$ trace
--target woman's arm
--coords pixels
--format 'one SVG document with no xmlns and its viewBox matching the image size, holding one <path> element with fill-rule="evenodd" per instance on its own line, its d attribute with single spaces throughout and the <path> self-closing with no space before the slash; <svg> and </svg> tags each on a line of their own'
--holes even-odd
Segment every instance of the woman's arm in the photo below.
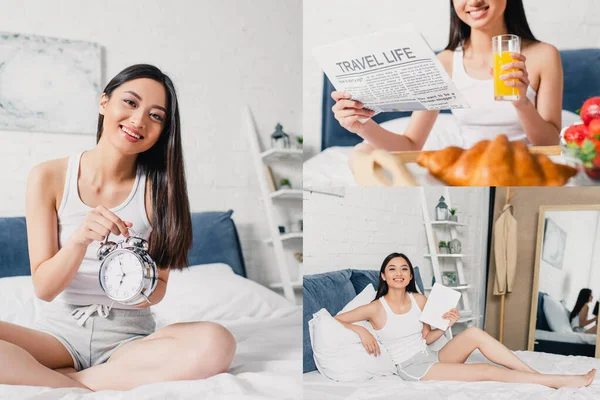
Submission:
<svg viewBox="0 0 600 400">
<path fill-rule="evenodd" d="M 536 43 L 535 54 L 530 54 L 530 58 L 534 57 L 538 60 L 542 60 L 540 64 L 540 81 L 536 98 L 536 105 L 532 104 L 525 94 L 530 83 L 528 74 L 525 65 L 525 56 L 521 55 L 518 61 L 514 66 L 523 70 L 513 77 L 519 78 L 515 85 L 511 82 L 506 82 L 510 86 L 519 87 L 521 95 L 519 100 L 513 102 L 524 131 L 532 145 L 558 145 L 561 126 L 562 99 L 563 91 L 563 76 L 562 65 L 559 52 L 554 46 L 544 43 Z"/>
<path fill-rule="evenodd" d="M 581 327 L 584 327 L 592 322 L 597 321 L 598 317 L 596 316 L 590 319 L 586 319 L 589 312 L 589 308 L 588 304 L 585 304 L 581 310 L 579 314 L 579 323 Z"/>
<path fill-rule="evenodd" d="M 29 254 L 32 278 L 36 295 L 42 300 L 51 301 L 68 286 L 76 274 L 86 252 L 88 245 L 94 240 L 103 240 L 107 232 L 111 231 L 115 234 L 129 234 L 124 222 L 107 209 L 100 207 L 90 212 L 86 218 L 86 222 L 76 230 L 66 243 L 59 249 L 58 238 L 57 194 L 64 186 L 63 160 L 55 160 L 38 165 L 30 173 L 27 184 L 26 205 L 26 216 Z"/>
<path fill-rule="evenodd" d="M 339 322 L 348 329 L 358 334 L 365 349 L 368 353 L 376 357 L 380 355 L 381 352 L 377 341 L 369 331 L 364 327 L 351 324 L 355 322 L 367 320 L 371 320 L 376 310 L 376 303 L 369 303 L 369 304 L 359 307 L 353 310 L 333 317 Z"/>
</svg>

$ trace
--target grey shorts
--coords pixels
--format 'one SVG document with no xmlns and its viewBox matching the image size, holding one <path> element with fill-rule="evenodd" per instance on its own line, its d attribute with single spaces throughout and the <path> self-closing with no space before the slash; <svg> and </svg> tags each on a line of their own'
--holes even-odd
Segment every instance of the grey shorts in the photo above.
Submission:
<svg viewBox="0 0 600 400">
<path fill-rule="evenodd" d="M 120 309 L 109 309 L 105 306 L 82 306 L 70 305 L 56 301 L 51 303 L 45 303 L 42 308 L 40 317 L 36 322 L 36 329 L 49 334 L 53 336 L 62 343 L 73 358 L 74 368 L 78 371 L 106 362 L 118 348 L 129 342 L 146 337 L 155 331 L 156 325 L 153 317 L 150 308 L 128 310 Z"/>
<path fill-rule="evenodd" d="M 402 363 L 396 365 L 398 375 L 405 381 L 418 381 L 426 375 L 432 365 L 439 362 L 438 352 L 427 349 L 426 350 L 418 353 Z"/>
</svg>

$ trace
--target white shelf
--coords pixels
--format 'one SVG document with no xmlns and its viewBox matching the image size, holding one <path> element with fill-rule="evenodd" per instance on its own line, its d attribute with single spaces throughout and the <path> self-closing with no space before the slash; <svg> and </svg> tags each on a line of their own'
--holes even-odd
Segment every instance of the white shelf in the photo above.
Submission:
<svg viewBox="0 0 600 400">
<path fill-rule="evenodd" d="M 431 257 L 436 256 L 440 258 L 461 258 L 467 256 L 464 254 L 426 254 L 423 256 L 427 257 Z"/>
<path fill-rule="evenodd" d="M 279 238 L 283 241 L 294 239 L 302 239 L 303 237 L 303 232 L 294 232 L 290 233 L 281 234 Z M 270 238 L 265 240 L 265 243 L 270 244 L 274 241 Z"/>
<path fill-rule="evenodd" d="M 291 282 L 291 284 L 292 288 L 296 289 L 300 289 L 304 286 L 303 285 L 302 281 L 293 281 L 295 282 Z M 269 285 L 269 287 L 273 289 L 279 289 L 283 288 L 283 284 L 281 283 L 274 283 Z"/>
<path fill-rule="evenodd" d="M 298 189 L 281 189 L 276 191 L 269 194 L 269 197 L 273 199 L 297 199 L 301 200 L 302 198 L 302 190 Z"/>
<path fill-rule="evenodd" d="M 466 226 L 466 224 L 456 222 L 452 221 L 431 221 L 429 222 L 431 225 L 450 226 Z"/>
<path fill-rule="evenodd" d="M 266 164 L 271 162 L 289 159 L 298 161 L 302 161 L 303 157 L 303 149 L 270 149 L 261 153 L 260 155 L 262 159 Z"/>
<path fill-rule="evenodd" d="M 455 322 L 457 323 L 464 323 L 472 321 L 478 319 L 478 317 L 476 316 L 471 316 L 467 317 L 461 318 L 460 319 Z"/>
</svg>

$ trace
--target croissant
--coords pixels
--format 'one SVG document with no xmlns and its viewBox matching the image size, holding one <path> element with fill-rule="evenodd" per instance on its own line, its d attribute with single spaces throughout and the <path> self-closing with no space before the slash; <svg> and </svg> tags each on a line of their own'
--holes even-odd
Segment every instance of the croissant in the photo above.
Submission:
<svg viewBox="0 0 600 400">
<path fill-rule="evenodd" d="M 562 186 L 578 172 L 575 168 L 565 165 L 553 163 L 548 157 L 542 154 L 532 154 L 523 142 L 510 142 L 505 135 L 499 135 L 493 140 L 482 140 L 467 150 L 457 147 L 450 147 L 437 151 L 427 151 L 421 152 L 417 160 L 418 164 L 428 169 L 431 174 L 448 185 L 461 186 Z"/>
</svg>

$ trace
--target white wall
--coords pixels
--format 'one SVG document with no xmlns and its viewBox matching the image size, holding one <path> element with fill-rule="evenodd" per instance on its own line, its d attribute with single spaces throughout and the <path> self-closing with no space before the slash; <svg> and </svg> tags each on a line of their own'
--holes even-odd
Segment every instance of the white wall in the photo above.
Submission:
<svg viewBox="0 0 600 400">
<path fill-rule="evenodd" d="M 102 87 L 120 70 L 134 63 L 153 63 L 171 77 L 177 87 L 181 109 L 182 132 L 190 199 L 193 211 L 234 209 L 235 220 L 240 232 L 249 277 L 263 283 L 276 279 L 273 251 L 261 241 L 268 234 L 256 175 L 251 163 L 247 135 L 241 133 L 241 111 L 244 104 L 250 104 L 264 144 L 278 121 L 291 136 L 301 134 L 301 52 L 298 46 L 301 40 L 301 0 L 247 0 L 175 1 L 143 0 L 127 1 L 107 0 L 102 2 L 69 0 L 55 1 L 36 0 L 24 3 L 18 0 L 2 0 L 0 16 L 0 30 L 95 42 L 103 46 L 105 59 Z M 94 146 L 94 136 L 88 136 L 0 131 L 0 216 L 24 215 L 26 178 L 31 168 L 44 160 L 64 157 Z M 301 171 L 297 166 L 280 172 L 290 177 L 294 186 L 301 186 Z M 296 206 L 293 219 L 300 218 L 301 203 Z"/>
<path fill-rule="evenodd" d="M 584 288 L 590 288 L 595 298 L 599 295 L 600 287 L 596 287 L 600 270 L 600 265 L 594 262 L 598 258 L 594 254 L 598 245 L 599 238 L 597 236 L 599 211 L 552 211 L 545 214 L 547 218 L 552 219 L 566 234 L 566 243 L 562 268 L 558 269 L 540 258 L 540 275 L 539 290 L 547 293 L 558 300 L 564 300 L 568 309 L 572 309 L 576 302 L 580 290 Z"/>
<path fill-rule="evenodd" d="M 372 0 L 368 2 L 357 0 L 304 0 L 304 11 L 303 50 L 304 54 L 303 109 L 303 128 L 305 140 L 305 159 L 320 151 L 322 91 L 323 74 L 312 55 L 312 49 L 317 46 L 329 44 L 349 37 L 362 35 L 385 29 L 392 29 L 405 21 L 412 23 L 422 34 L 433 50 L 443 49 L 447 45 L 449 30 L 449 0 L 435 0 L 427 2 L 421 2 L 410 0 Z M 534 34 L 538 39 L 551 43 L 560 49 L 569 49 L 591 47 L 600 47 L 600 8 L 597 0 L 575 0 L 567 2 L 560 0 L 525 0 L 524 5 L 529 24 Z"/>
<path fill-rule="evenodd" d="M 383 259 L 392 252 L 405 253 L 414 266 L 419 266 L 424 286 L 431 286 L 433 273 L 431 261 L 423 255 L 429 253 L 421 203 L 420 188 L 389 187 L 385 188 L 346 188 L 344 198 L 312 192 L 305 192 L 304 208 L 305 234 L 303 274 L 307 275 L 349 268 L 379 270 Z M 481 290 L 473 290 L 471 303 L 483 302 L 485 284 L 487 231 L 489 188 L 449 188 L 453 207 L 457 208 L 459 221 L 468 225 L 458 228 L 458 236 L 463 248 L 462 253 L 470 255 L 464 259 L 466 280 Z M 430 218 L 434 219 L 434 210 L 439 198 L 443 193 L 443 188 L 426 187 L 425 191 L 427 204 L 430 211 Z M 442 270 L 453 270 L 453 262 L 442 262 Z M 438 233 L 438 240 L 444 240 L 442 234 Z"/>
</svg>

